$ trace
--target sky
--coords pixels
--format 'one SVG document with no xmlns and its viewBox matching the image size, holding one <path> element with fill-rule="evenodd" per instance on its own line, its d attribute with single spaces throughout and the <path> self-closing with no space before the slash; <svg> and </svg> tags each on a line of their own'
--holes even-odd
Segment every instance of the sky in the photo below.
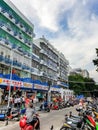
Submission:
<svg viewBox="0 0 98 130">
<path fill-rule="evenodd" d="M 64 54 L 69 63 L 72 68 L 76 68 L 87 69 L 90 74 L 90 78 L 93 78 L 97 83 L 98 81 L 98 72 L 96 72 L 96 67 L 93 63 L 92 60 L 97 58 L 96 56 L 96 52 L 95 48 L 98 48 L 98 0 L 9 0 L 34 24 L 34 32 L 36 36 L 35 39 L 41 37 L 42 37 L 43 34 L 48 41 L 58 50 Z"/>
</svg>

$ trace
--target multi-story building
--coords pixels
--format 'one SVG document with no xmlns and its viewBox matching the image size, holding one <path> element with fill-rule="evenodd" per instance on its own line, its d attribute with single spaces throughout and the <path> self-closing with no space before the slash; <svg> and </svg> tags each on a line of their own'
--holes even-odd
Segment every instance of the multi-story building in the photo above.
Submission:
<svg viewBox="0 0 98 130">
<path fill-rule="evenodd" d="M 76 69 L 72 69 L 70 72 L 70 75 L 73 75 L 80 74 L 81 76 L 89 78 L 89 72 L 87 70 L 79 68 L 74 68 Z"/>
<path fill-rule="evenodd" d="M 63 86 L 68 87 L 68 78 L 69 66 L 69 62 L 68 61 L 62 53 L 59 53 L 59 59 L 57 60 L 59 60 L 58 64 L 59 62 L 58 67 L 58 81 L 59 85 Z"/>
<path fill-rule="evenodd" d="M 58 53 L 56 49 L 50 44 L 48 40 L 47 40 L 43 37 L 35 40 L 34 39 L 34 44 L 38 44 L 39 45 L 41 49 L 40 50 L 40 69 L 39 67 L 40 71 L 40 80 L 44 82 L 46 82 L 50 80 L 53 82 L 51 83 L 55 83 L 56 80 L 57 82 L 57 73 L 58 69 L 57 71 L 58 59 Z"/>
<path fill-rule="evenodd" d="M 45 39 L 44 35 L 43 37 L 38 39 L 34 40 L 34 44 L 39 45 L 40 47 L 40 79 L 45 82 L 49 81 L 50 79 L 52 82 L 52 84 L 57 84 L 58 80 L 59 81 L 66 84 L 67 87 L 66 81 L 67 83 L 68 79 L 68 68 L 69 64 L 68 60 L 66 60 L 63 54 L 59 52 L 51 45 L 47 39 Z M 63 83 L 62 85 L 64 85 Z"/>
<path fill-rule="evenodd" d="M 49 42 L 48 40 L 43 37 L 35 40 L 33 44 L 33 39 L 35 35 L 34 32 L 34 26 L 9 0 L 1 0 L 0 3 L 0 88 L 6 89 L 4 88 L 8 86 L 8 85 L 13 86 L 11 87 L 17 86 L 24 89 L 31 89 L 35 91 L 42 91 L 42 90 L 47 92 L 49 84 L 50 82 L 51 86 L 51 91 L 55 91 L 60 92 L 60 87 L 68 87 L 67 80 L 68 80 L 67 76 L 69 63 L 68 62 L 65 58 L 63 54 L 58 52 Z M 60 84 L 56 84 L 58 83 L 58 80 Z M 12 76 L 10 75 L 13 74 Z M 59 87 L 57 86 L 60 85 Z"/>
<path fill-rule="evenodd" d="M 48 82 L 51 81 L 51 85 L 53 86 L 58 85 L 62 88 L 61 91 L 58 92 L 61 93 L 62 97 L 64 97 L 63 95 L 65 94 L 65 99 L 66 97 L 66 91 L 64 91 L 64 89 L 68 88 L 68 72 L 69 64 L 68 59 L 67 61 L 63 54 L 56 50 L 43 35 L 42 38 L 41 38 L 34 40 L 34 44 L 38 46 L 39 46 L 40 50 L 40 56 L 39 54 L 40 60 L 40 64 L 37 66 L 39 66 L 40 74 L 40 81 L 44 82 Z M 52 92 L 53 89 L 51 89 L 51 92 Z M 54 94 L 55 93 L 50 93 L 52 94 L 50 95 Z"/>
<path fill-rule="evenodd" d="M 0 1 L 0 72 L 4 74 L 9 74 L 11 70 L 11 67 L 13 67 L 13 73 L 15 73 L 20 77 L 31 77 L 30 71 L 31 65 L 31 61 L 32 57 L 31 53 L 32 47 L 33 42 L 32 42 L 34 35 L 33 31 L 34 27 L 34 26 L 31 22 L 27 20 L 27 18 L 23 16 L 19 10 L 8 0 L 4 0 Z"/>
<path fill-rule="evenodd" d="M 40 80 L 40 60 L 41 62 L 40 57 L 40 51 L 41 49 L 39 45 L 35 43 L 35 45 L 33 42 L 32 51 L 32 65 L 31 74 L 31 78 L 34 80 Z"/>
</svg>

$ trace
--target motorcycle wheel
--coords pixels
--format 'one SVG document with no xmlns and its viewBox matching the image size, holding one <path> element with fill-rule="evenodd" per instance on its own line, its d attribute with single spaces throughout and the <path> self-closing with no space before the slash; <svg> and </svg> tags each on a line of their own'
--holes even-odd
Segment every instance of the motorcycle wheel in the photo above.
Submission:
<svg viewBox="0 0 98 130">
<path fill-rule="evenodd" d="M 61 130 L 72 130 L 72 129 L 64 126 L 59 129 Z"/>
<path fill-rule="evenodd" d="M 50 112 L 50 110 L 51 109 L 47 108 L 47 112 Z"/>
</svg>

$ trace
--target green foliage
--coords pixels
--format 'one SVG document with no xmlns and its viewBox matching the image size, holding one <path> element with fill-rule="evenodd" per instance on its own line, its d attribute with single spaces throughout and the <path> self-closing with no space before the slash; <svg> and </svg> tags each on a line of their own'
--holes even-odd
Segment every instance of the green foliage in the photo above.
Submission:
<svg viewBox="0 0 98 130">
<path fill-rule="evenodd" d="M 98 71 L 98 48 L 96 48 L 96 50 L 97 58 L 93 60 L 94 65 L 97 67 L 96 71 Z"/>
<path fill-rule="evenodd" d="M 87 95 L 87 92 L 92 91 L 96 88 L 95 83 L 95 81 L 91 78 L 85 78 L 78 74 L 74 75 L 70 75 L 69 78 L 69 88 L 73 90 L 74 90 L 75 94 L 77 95 L 78 94 L 82 94 Z"/>
</svg>

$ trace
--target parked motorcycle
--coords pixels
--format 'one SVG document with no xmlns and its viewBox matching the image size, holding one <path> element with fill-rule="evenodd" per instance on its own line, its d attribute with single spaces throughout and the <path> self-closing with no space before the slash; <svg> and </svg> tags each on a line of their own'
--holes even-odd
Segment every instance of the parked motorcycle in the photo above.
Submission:
<svg viewBox="0 0 98 130">
<path fill-rule="evenodd" d="M 76 116 L 72 115 L 72 112 L 70 116 L 70 117 L 66 115 L 65 121 L 66 120 L 64 124 L 63 125 L 60 130 L 98 130 L 98 123 L 96 122 L 95 121 L 92 116 L 91 116 L 89 111 L 88 110 L 84 111 L 84 112 L 82 116 Z"/>
<path fill-rule="evenodd" d="M 11 108 L 9 107 L 6 114 L 7 116 L 5 117 L 9 119 L 7 120 L 14 120 L 19 121 L 20 117 L 20 110 L 15 108 Z"/>
<path fill-rule="evenodd" d="M 45 108 L 43 104 L 41 104 L 39 111 L 43 111 L 50 112 L 50 106 L 48 104 Z"/>
</svg>

